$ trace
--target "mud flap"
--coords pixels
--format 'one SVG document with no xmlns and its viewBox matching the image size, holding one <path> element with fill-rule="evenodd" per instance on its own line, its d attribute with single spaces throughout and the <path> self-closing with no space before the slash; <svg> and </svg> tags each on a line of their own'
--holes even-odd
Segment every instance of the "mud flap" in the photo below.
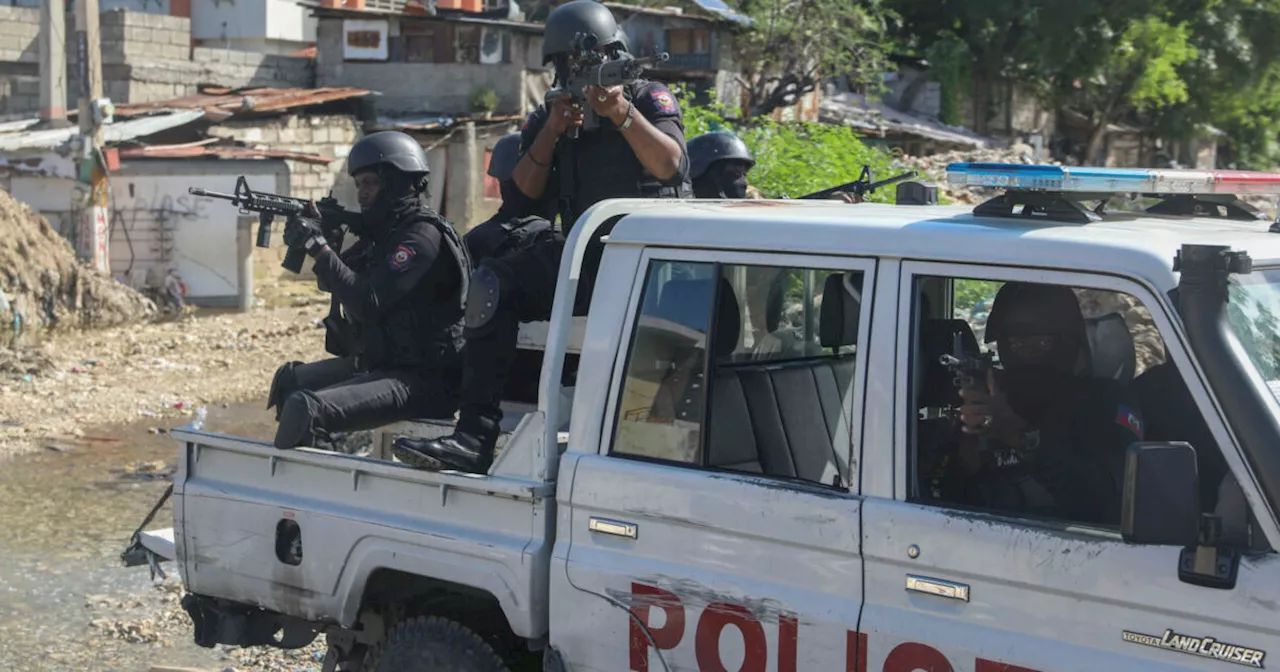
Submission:
<svg viewBox="0 0 1280 672">
<path fill-rule="evenodd" d="M 188 593 L 182 598 L 181 605 L 193 622 L 193 639 L 196 644 L 205 648 L 212 648 L 219 644 L 247 647 L 254 646 L 270 646 L 283 649 L 298 649 L 309 645 L 318 636 L 318 630 L 308 622 L 248 606 Z"/>
</svg>

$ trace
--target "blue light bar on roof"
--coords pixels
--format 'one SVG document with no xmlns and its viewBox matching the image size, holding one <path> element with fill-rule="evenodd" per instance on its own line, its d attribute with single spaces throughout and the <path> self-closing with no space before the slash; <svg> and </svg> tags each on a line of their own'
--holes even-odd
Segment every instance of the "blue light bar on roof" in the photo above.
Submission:
<svg viewBox="0 0 1280 672">
<path fill-rule="evenodd" d="M 947 168 L 948 184 L 960 186 L 990 187 L 1017 190 L 1034 190 L 1068 192 L 1129 192 L 1167 194 L 1280 194 L 1280 174 L 1239 171 L 1212 171 L 1087 167 L 986 163 L 952 163 Z"/>
</svg>

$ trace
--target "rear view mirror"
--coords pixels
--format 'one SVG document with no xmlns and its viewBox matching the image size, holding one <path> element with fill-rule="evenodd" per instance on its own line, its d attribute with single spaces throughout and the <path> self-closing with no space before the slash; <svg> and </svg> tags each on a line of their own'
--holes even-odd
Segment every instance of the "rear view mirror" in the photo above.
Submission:
<svg viewBox="0 0 1280 672">
<path fill-rule="evenodd" d="M 1200 515 L 1197 460 L 1195 450 L 1187 442 L 1143 442 L 1130 445 L 1126 452 L 1121 521 L 1121 531 L 1124 541 L 1135 544 L 1193 546 L 1199 542 Z"/>
</svg>

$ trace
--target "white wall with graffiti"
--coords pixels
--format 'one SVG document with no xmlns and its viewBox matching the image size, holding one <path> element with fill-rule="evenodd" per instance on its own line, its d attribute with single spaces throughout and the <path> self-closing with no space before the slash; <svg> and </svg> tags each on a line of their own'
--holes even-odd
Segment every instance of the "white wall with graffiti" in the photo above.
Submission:
<svg viewBox="0 0 1280 672">
<path fill-rule="evenodd" d="M 252 293 L 252 241 L 258 230 L 256 215 L 245 217 L 228 201 L 192 196 L 187 191 L 192 186 L 225 193 L 233 192 L 238 175 L 245 175 L 251 190 L 289 195 L 289 169 L 279 160 L 151 160 L 125 161 L 110 177 L 111 199 L 108 212 L 110 270 L 116 280 L 140 289 L 161 282 L 168 271 L 175 268 L 188 288 L 187 301 L 201 306 L 240 306 Z M 64 235 L 75 235 L 67 230 L 66 222 L 75 221 L 75 182 L 52 176 L 11 178 L 9 187 L 13 196 L 41 212 Z M 284 222 L 277 219 L 272 229 L 275 239 L 282 235 Z"/>
</svg>

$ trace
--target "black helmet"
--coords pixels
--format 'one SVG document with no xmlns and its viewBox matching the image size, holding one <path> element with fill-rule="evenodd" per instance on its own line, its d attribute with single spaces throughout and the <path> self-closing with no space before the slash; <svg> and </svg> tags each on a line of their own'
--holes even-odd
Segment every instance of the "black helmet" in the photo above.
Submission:
<svg viewBox="0 0 1280 672">
<path fill-rule="evenodd" d="M 553 9 L 546 19 L 542 46 L 543 64 L 549 63 L 558 55 L 571 53 L 579 49 L 589 49 L 611 45 L 619 45 L 623 51 L 627 50 L 625 35 L 618 25 L 610 10 L 596 0 L 574 0 Z"/>
<path fill-rule="evenodd" d="M 488 175 L 502 181 L 510 178 L 518 161 L 521 133 L 516 132 L 506 135 L 499 139 L 493 147 L 487 171 Z"/>
<path fill-rule="evenodd" d="M 723 160 L 737 160 L 745 162 L 749 167 L 754 166 L 755 161 L 743 140 L 732 133 L 723 131 L 705 133 L 688 140 L 687 149 L 690 162 L 690 179 L 697 179 L 703 176 L 713 163 Z"/>
<path fill-rule="evenodd" d="M 406 174 L 429 175 L 430 170 L 425 153 L 419 143 L 409 135 L 398 131 L 380 131 L 368 135 L 362 138 L 353 145 L 348 157 L 348 173 L 353 176 L 359 171 L 383 164 L 387 164 Z"/>
</svg>

